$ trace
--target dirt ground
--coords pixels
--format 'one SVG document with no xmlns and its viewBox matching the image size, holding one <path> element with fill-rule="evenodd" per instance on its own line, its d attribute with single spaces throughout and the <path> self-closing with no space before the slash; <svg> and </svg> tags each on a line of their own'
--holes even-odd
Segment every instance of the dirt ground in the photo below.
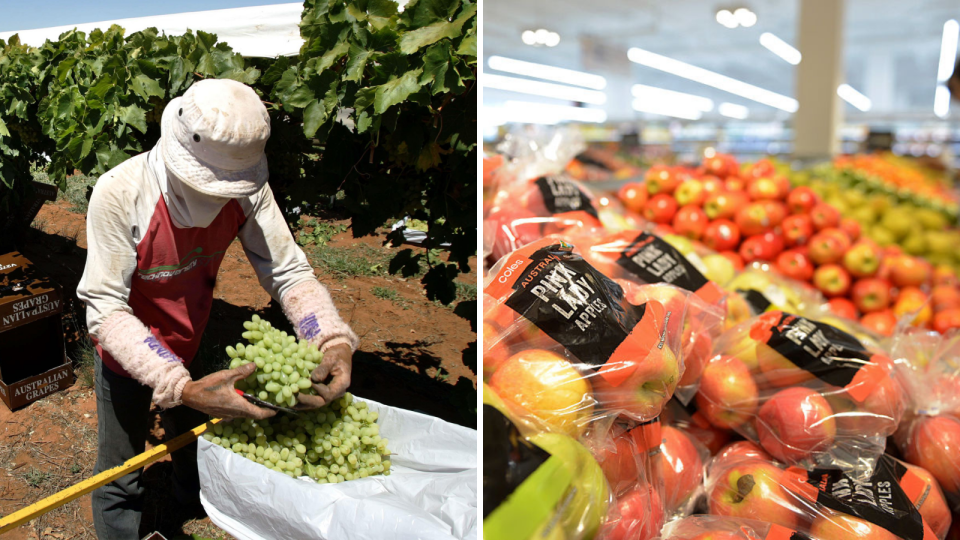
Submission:
<svg viewBox="0 0 960 540">
<path fill-rule="evenodd" d="M 475 402 L 476 376 L 463 360 L 475 354 L 476 333 L 470 322 L 454 313 L 454 308 L 427 300 L 418 277 L 404 279 L 386 272 L 395 248 L 383 247 L 383 236 L 353 239 L 345 221 L 323 218 L 311 232 L 325 232 L 303 247 L 321 282 L 328 286 L 341 314 L 362 340 L 354 359 L 352 392 L 384 403 L 431 414 L 462 425 L 476 428 Z M 68 200 L 45 204 L 23 243 L 23 253 L 42 271 L 60 282 L 66 295 L 64 318 L 68 355 L 76 365 L 77 381 L 72 387 L 13 412 L 0 403 L 0 515 L 7 515 L 92 475 L 96 457 L 96 405 L 89 348 L 85 347 L 84 308 L 75 295 L 86 257 L 85 216 Z M 223 346 L 240 342 L 243 322 L 256 312 L 277 325 L 290 329 L 278 305 L 263 291 L 237 240 L 227 252 L 219 273 L 210 320 L 197 359 L 208 373 L 226 366 Z M 182 507 L 174 503 L 169 480 L 171 464 L 168 457 L 146 468 L 143 479 L 147 492 L 140 536 L 157 530 L 168 538 L 231 538 L 207 519 L 201 507 Z M 5 539 L 95 539 L 89 494 L 14 530 Z M 459 278 L 458 301 L 476 301 L 476 270 Z M 148 447 L 163 441 L 163 430 L 156 415 Z"/>
</svg>

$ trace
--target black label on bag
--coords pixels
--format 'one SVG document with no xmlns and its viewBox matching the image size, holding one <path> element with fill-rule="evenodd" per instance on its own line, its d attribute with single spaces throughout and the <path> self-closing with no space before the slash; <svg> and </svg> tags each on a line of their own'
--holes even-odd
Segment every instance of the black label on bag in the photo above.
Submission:
<svg viewBox="0 0 960 540">
<path fill-rule="evenodd" d="M 576 211 L 584 211 L 598 219 L 598 213 L 592 204 L 589 197 L 574 183 L 568 179 L 557 176 L 545 176 L 538 178 L 535 182 L 543 197 L 545 205 L 551 214 L 555 214 Z"/>
<path fill-rule="evenodd" d="M 530 257 L 531 261 L 512 285 L 514 291 L 505 303 L 567 349 L 581 361 L 599 368 L 606 362 L 634 328 L 645 312 L 645 305 L 635 306 L 625 302 L 622 288 L 571 251 L 573 246 L 566 244 L 555 244 L 536 251 Z"/>
<path fill-rule="evenodd" d="M 753 312 L 759 314 L 764 313 L 773 303 L 764 295 L 758 291 L 750 289 L 737 289 L 736 291 L 748 304 Z"/>
<path fill-rule="evenodd" d="M 492 405 L 483 404 L 483 423 L 484 427 L 483 446 L 484 455 L 483 474 L 484 519 L 498 507 L 538 468 L 549 458 L 550 454 L 523 438 L 512 422 Z"/>
<path fill-rule="evenodd" d="M 874 474 L 867 480 L 858 480 L 847 475 L 836 469 L 815 469 L 810 472 L 807 482 L 818 489 L 817 502 L 833 510 L 855 516 L 878 526 L 906 540 L 924 540 L 924 526 L 921 514 L 900 486 L 899 480 L 906 471 L 905 467 L 888 456 L 884 454 L 878 461 Z"/>
<path fill-rule="evenodd" d="M 751 328 L 751 337 L 757 341 L 766 342 L 769 346 L 799 367 L 827 383 L 840 387 L 849 385 L 862 367 L 870 362 L 871 355 L 856 338 L 830 325 L 783 312 L 774 311 L 761 316 L 759 321 Z"/>
<path fill-rule="evenodd" d="M 672 245 L 658 237 L 647 233 L 640 233 L 622 252 L 616 262 L 627 271 L 635 275 L 646 283 L 667 283 L 693 292 L 697 291 L 707 284 L 708 280 Z"/>
</svg>

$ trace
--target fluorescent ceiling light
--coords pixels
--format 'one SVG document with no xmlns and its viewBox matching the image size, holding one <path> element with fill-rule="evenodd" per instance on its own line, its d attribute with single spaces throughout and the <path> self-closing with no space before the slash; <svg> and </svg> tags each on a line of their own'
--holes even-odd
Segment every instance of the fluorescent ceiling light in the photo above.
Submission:
<svg viewBox="0 0 960 540">
<path fill-rule="evenodd" d="M 535 33 L 531 30 L 526 30 L 522 32 L 521 38 L 524 43 L 531 46 L 537 44 L 537 37 Z"/>
<path fill-rule="evenodd" d="M 765 31 L 759 38 L 760 44 L 784 60 L 793 65 L 799 64 L 801 60 L 801 55 L 800 51 L 773 34 Z"/>
<path fill-rule="evenodd" d="M 725 102 L 718 105 L 718 112 L 723 116 L 741 120 L 746 119 L 749 113 L 749 109 L 744 106 Z"/>
<path fill-rule="evenodd" d="M 798 103 L 796 99 L 772 92 L 726 76 L 667 57 L 637 48 L 629 48 L 627 57 L 633 62 L 720 89 L 741 97 L 792 113 L 798 111 Z"/>
<path fill-rule="evenodd" d="M 713 101 L 705 97 L 649 86 L 637 84 L 632 86 L 632 95 L 639 100 L 654 102 L 657 104 L 664 104 L 675 105 L 684 108 L 698 110 L 702 112 L 710 112 L 713 108 Z"/>
<path fill-rule="evenodd" d="M 960 24 L 957 20 L 951 19 L 944 24 L 943 31 L 939 64 L 937 78 L 938 82 L 945 82 L 951 75 L 956 57 L 957 45 L 960 38 Z"/>
<path fill-rule="evenodd" d="M 507 58 L 499 56 L 490 56 L 487 61 L 490 69 L 541 79 L 598 90 L 605 89 L 607 82 L 603 76 L 556 67 Z"/>
<path fill-rule="evenodd" d="M 549 47 L 553 47 L 559 44 L 560 40 L 559 34 L 555 32 L 549 32 L 545 40 L 544 39 L 544 44 Z"/>
<path fill-rule="evenodd" d="M 635 99 L 632 104 L 635 111 L 674 117 L 690 120 L 699 120 L 702 116 L 702 111 L 695 108 L 684 106 L 676 103 L 666 102 L 657 102 L 640 99 Z"/>
<path fill-rule="evenodd" d="M 751 27 L 755 25 L 757 21 L 757 17 L 755 13 L 750 10 L 746 8 L 739 8 L 734 11 L 734 15 L 736 20 L 741 26 L 746 27 Z"/>
<path fill-rule="evenodd" d="M 936 89 L 934 108 L 934 113 L 941 118 L 946 118 L 949 112 L 950 98 L 949 92 L 946 86 L 942 85 L 938 85 Z"/>
<path fill-rule="evenodd" d="M 726 27 L 731 29 L 737 27 L 739 23 L 733 13 L 728 10 L 724 9 L 720 10 L 716 13 L 716 18 L 717 22 Z"/>
<path fill-rule="evenodd" d="M 557 99 L 595 104 L 605 104 L 607 97 L 604 92 L 573 87 L 556 84 L 485 73 L 481 79 L 483 87 L 488 88 L 528 94 Z"/>
<path fill-rule="evenodd" d="M 838 86 L 837 93 L 842 99 L 861 111 L 869 111 L 872 106 L 871 100 L 866 96 L 849 85 L 845 83 Z"/>
<path fill-rule="evenodd" d="M 571 121 L 589 123 L 602 123 L 606 121 L 607 115 L 603 109 L 594 109 L 520 101 L 507 101 L 503 108 L 504 116 L 507 122 L 516 123 L 549 124 L 555 124 L 566 121 Z"/>
</svg>

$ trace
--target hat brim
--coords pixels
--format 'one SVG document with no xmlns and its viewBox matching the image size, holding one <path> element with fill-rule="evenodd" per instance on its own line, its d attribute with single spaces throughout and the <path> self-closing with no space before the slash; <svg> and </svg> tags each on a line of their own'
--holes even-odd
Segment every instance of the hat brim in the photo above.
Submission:
<svg viewBox="0 0 960 540">
<path fill-rule="evenodd" d="M 177 140 L 172 124 L 182 98 L 178 97 L 168 103 L 161 118 L 161 133 L 160 144 L 162 157 L 167 168 L 186 184 L 199 192 L 218 197 L 238 198 L 251 196 L 259 191 L 267 181 L 269 177 L 267 160 L 264 154 L 255 166 L 240 170 L 226 170 L 209 165 L 199 160 Z"/>
</svg>

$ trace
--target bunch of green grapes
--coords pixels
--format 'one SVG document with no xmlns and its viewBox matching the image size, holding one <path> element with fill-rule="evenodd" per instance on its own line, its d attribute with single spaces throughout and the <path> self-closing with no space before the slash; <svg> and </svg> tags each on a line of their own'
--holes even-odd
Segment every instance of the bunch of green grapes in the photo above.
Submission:
<svg viewBox="0 0 960 540">
<path fill-rule="evenodd" d="M 17 133 L 23 144 L 28 145 L 34 144 L 40 140 L 41 133 L 37 127 L 30 124 L 25 124 L 18 122 L 16 123 L 11 123 L 9 126 L 11 132 Z"/>
<path fill-rule="evenodd" d="M 242 336 L 250 345 L 239 343 L 235 346 L 226 346 L 226 353 L 232 359 L 229 365 L 231 369 L 253 362 L 257 367 L 256 371 L 245 379 L 237 382 L 235 387 L 261 399 L 281 406 L 292 407 L 297 404 L 296 395 L 301 392 L 311 395 L 317 394 L 311 384 L 310 376 L 312 372 L 322 360 L 322 354 L 316 346 L 272 327 L 269 321 L 263 320 L 255 313 L 250 321 L 245 321 Z"/>
<path fill-rule="evenodd" d="M 375 475 L 390 475 L 391 463 L 387 447 L 388 439 L 379 437 L 378 412 L 369 410 L 365 402 L 356 401 L 349 392 L 341 398 L 319 409 L 304 411 L 292 418 L 284 413 L 267 420 L 235 419 L 225 424 L 219 423 L 202 435 L 205 439 L 274 470 L 295 478 L 305 474 L 321 484 L 342 482 Z"/>
</svg>

